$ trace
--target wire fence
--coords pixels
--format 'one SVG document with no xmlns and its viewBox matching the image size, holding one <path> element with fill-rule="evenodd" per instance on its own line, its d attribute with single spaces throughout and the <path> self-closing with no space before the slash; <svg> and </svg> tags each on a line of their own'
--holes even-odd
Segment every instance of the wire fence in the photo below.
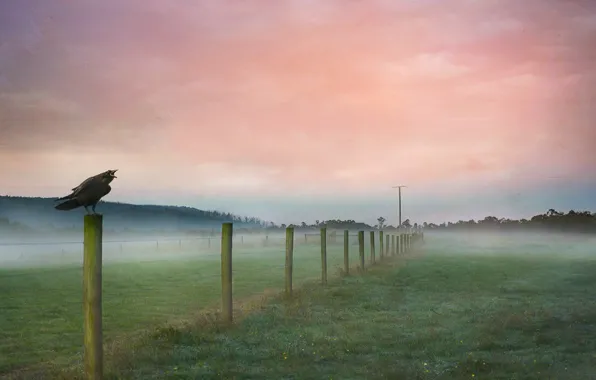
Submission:
<svg viewBox="0 0 596 380">
<path fill-rule="evenodd" d="M 198 255 L 217 255 L 221 247 L 221 234 L 212 234 L 212 236 L 200 237 L 168 237 L 133 239 L 107 239 L 103 241 L 104 262 L 135 260 L 140 261 L 154 261 Z M 40 241 L 0 242 L 0 268 L 65 265 L 70 264 L 82 264 L 82 257 L 83 241 L 69 240 L 61 241 Z M 248 248 L 283 246 L 286 238 L 280 233 L 275 234 L 246 234 L 234 235 L 233 240 L 234 246 Z M 294 245 L 317 244 L 321 241 L 320 233 L 306 232 L 299 232 L 294 239 Z M 339 236 L 337 231 L 329 231 L 327 240 L 328 244 L 343 244 L 343 235 Z M 354 231 L 349 237 L 351 245 L 358 245 L 357 235 Z M 369 236 L 365 233 L 365 242 L 369 245 Z"/>
<path fill-rule="evenodd" d="M 180 319 L 191 318 L 199 312 L 221 306 L 222 288 L 222 236 L 187 238 L 171 237 L 131 240 L 103 240 L 103 331 L 105 343 L 124 341 L 140 331 L 146 331 Z M 43 362 L 63 363 L 80 360 L 83 338 L 82 288 L 83 276 L 83 241 L 51 241 L 47 242 L 13 242 L 0 245 L 0 304 L 2 308 L 0 323 L 0 375 Z M 233 249 L 234 255 L 232 276 L 234 304 L 258 295 L 283 292 L 286 282 L 286 237 L 280 234 L 233 235 Z M 321 234 L 306 233 L 294 235 L 292 282 L 295 288 L 321 279 Z M 330 277 L 341 275 L 345 270 L 345 250 L 343 233 L 329 232 L 325 235 L 326 269 Z M 359 244 L 358 234 L 354 231 L 348 235 L 348 265 L 354 268 L 360 265 L 360 245 L 366 257 L 367 266 L 371 263 L 370 231 L 365 232 L 363 242 Z M 10 249 L 15 259 L 11 261 L 6 258 Z M 384 254 L 390 254 L 390 245 L 386 244 Z M 377 241 L 377 259 L 381 253 Z"/>
</svg>

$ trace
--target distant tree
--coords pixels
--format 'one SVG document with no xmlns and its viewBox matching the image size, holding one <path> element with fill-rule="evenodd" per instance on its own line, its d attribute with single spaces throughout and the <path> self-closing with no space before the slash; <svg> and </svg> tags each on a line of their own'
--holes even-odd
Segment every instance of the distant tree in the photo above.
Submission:
<svg viewBox="0 0 596 380">
<path fill-rule="evenodd" d="M 518 220 L 507 218 L 499 218 L 495 216 L 488 216 L 476 222 L 473 220 L 443 223 L 437 226 L 430 223 L 427 224 L 429 229 L 474 229 L 487 230 L 496 229 L 500 230 L 529 229 L 544 229 L 560 231 L 589 232 L 596 233 L 596 214 L 589 211 L 581 211 L 571 210 L 566 213 L 558 211 L 552 208 L 547 210 L 544 214 L 539 214 L 527 219 L 522 219 Z"/>
<path fill-rule="evenodd" d="M 385 226 L 386 219 L 382 216 L 377 219 L 378 224 L 378 228 L 381 229 Z"/>
</svg>

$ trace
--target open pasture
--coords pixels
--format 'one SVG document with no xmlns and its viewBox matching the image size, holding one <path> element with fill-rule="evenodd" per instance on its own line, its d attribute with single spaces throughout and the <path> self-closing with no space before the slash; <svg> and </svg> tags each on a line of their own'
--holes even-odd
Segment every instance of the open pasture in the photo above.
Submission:
<svg viewBox="0 0 596 380">
<path fill-rule="evenodd" d="M 333 280 L 326 287 L 307 285 L 290 300 L 272 299 L 263 309 L 253 312 L 231 329 L 221 329 L 202 321 L 185 326 L 175 325 L 155 330 L 136 345 L 126 346 L 106 363 L 106 379 L 190 378 L 207 379 L 257 378 L 344 379 L 422 379 L 429 380 L 498 379 L 561 380 L 592 379 L 596 360 L 596 304 L 591 295 L 596 283 L 596 262 L 591 238 L 566 236 L 483 234 L 438 234 L 428 233 L 423 248 L 408 258 L 399 257 L 372 268 L 363 276 L 351 276 Z M 80 365 L 54 372 L 64 379 L 81 379 Z"/>
<path fill-rule="evenodd" d="M 592 296 L 596 281 L 596 257 L 592 238 L 585 236 L 512 235 L 502 234 L 429 234 L 423 249 L 408 259 L 399 258 L 369 271 L 363 276 L 342 278 L 326 287 L 312 287 L 291 302 L 274 301 L 264 310 L 254 314 L 230 331 L 205 330 L 200 326 L 170 329 L 145 341 L 141 347 L 113 364 L 108 373 L 112 379 L 177 378 L 219 379 L 224 378 L 375 379 L 404 379 L 446 380 L 481 379 L 501 380 L 522 379 L 534 380 L 553 379 L 564 380 L 593 379 L 596 366 L 596 302 Z"/>
<path fill-rule="evenodd" d="M 205 309 L 219 307 L 221 292 L 219 238 L 212 238 L 208 243 L 206 239 L 189 241 L 175 239 L 124 245 L 123 250 L 117 245 L 106 244 L 104 250 L 103 291 L 104 334 L 106 343 L 170 322 L 188 319 Z M 45 254 L 39 251 L 29 252 L 29 257 L 0 267 L 0 303 L 2 310 L 0 317 L 0 373 L 46 361 L 67 362 L 81 354 L 83 334 L 82 297 L 82 245 L 78 253 L 75 248 L 67 253 L 56 252 Z M 284 284 L 285 240 L 280 236 L 239 236 L 235 239 L 233 253 L 234 299 L 238 300 L 265 292 L 282 292 Z M 294 285 L 298 286 L 305 281 L 321 279 L 320 245 L 315 242 L 304 245 L 302 236 L 297 235 L 294 251 Z M 343 264 L 343 246 L 338 238 L 338 244 L 327 244 L 328 272 L 330 276 L 336 275 Z M 358 256 L 355 236 L 351 237 L 350 256 L 353 265 L 357 265 Z M 368 241 L 365 247 L 368 256 L 369 248 Z"/>
<path fill-rule="evenodd" d="M 275 299 L 230 330 L 219 331 L 208 326 L 181 327 L 175 324 L 143 338 L 142 345 L 126 347 L 106 363 L 107 378 L 233 378 L 242 374 L 255 377 L 282 378 L 291 373 L 300 378 L 313 378 L 313 371 L 325 378 L 460 379 L 588 379 L 596 363 L 596 302 L 591 295 L 596 283 L 596 260 L 595 239 L 586 235 L 511 234 L 491 233 L 427 233 L 422 250 L 406 261 L 393 259 L 366 274 L 331 281 L 328 287 L 308 286 L 289 304 Z M 218 305 L 220 293 L 219 258 L 215 251 L 190 259 L 109 263 L 104 268 L 104 317 L 107 340 L 122 340 L 125 336 L 188 318 L 201 309 Z M 59 365 L 79 356 L 82 337 L 80 267 L 6 270 L 0 274 L 1 289 L 13 289 L 11 294 L 2 292 L 2 304 L 10 306 L 2 327 L 2 371 L 50 360 Z M 271 289 L 283 289 L 283 245 L 246 248 L 234 247 L 234 297 L 243 298 Z M 320 274 L 320 251 L 317 243 L 295 246 L 295 278 L 297 282 L 318 281 Z M 327 246 L 330 274 L 343 263 L 341 242 Z M 69 379 L 80 378 L 80 365 L 60 373 Z M 352 263 L 357 263 L 357 246 L 350 245 Z"/>
</svg>

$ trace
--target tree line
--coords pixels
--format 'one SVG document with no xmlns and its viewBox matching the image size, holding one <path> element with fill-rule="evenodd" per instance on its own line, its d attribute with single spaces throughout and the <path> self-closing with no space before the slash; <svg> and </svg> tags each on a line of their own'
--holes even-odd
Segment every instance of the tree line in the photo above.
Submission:
<svg viewBox="0 0 596 380">
<path fill-rule="evenodd" d="M 551 208 L 545 213 L 536 215 L 527 219 L 520 219 L 498 218 L 494 216 L 488 216 L 481 220 L 461 220 L 457 222 L 450 222 L 438 224 L 430 223 L 422 223 L 422 228 L 433 230 L 534 230 L 538 229 L 545 230 L 554 230 L 564 232 L 596 232 L 596 214 L 589 211 L 579 211 L 571 210 L 566 213 Z"/>
<path fill-rule="evenodd" d="M 144 227 L 153 231 L 162 229 L 184 231 L 194 235 L 199 230 L 208 230 L 211 235 L 218 229 L 222 222 L 234 222 L 236 230 L 247 233 L 265 230 L 280 231 L 286 228 L 287 224 L 278 224 L 255 217 L 241 216 L 226 212 L 196 209 L 191 207 L 176 206 L 138 205 L 114 202 L 101 202 L 102 211 L 110 218 L 110 225 L 115 231 L 128 232 Z M 403 227 L 422 227 L 427 230 L 516 230 L 543 229 L 574 232 L 596 232 L 596 212 L 570 210 L 566 213 L 552 209 L 527 219 L 513 219 L 488 216 L 480 220 L 463 220 L 438 224 L 425 222 L 420 223 L 405 219 L 402 223 Z M 82 228 L 80 213 L 58 213 L 53 210 L 53 200 L 48 198 L 39 198 L 0 196 L 0 232 L 5 233 L 33 232 L 41 230 L 50 231 L 77 231 Z M 380 216 L 375 224 L 369 224 L 351 219 L 343 220 L 339 219 L 317 220 L 313 223 L 302 222 L 293 226 L 298 229 L 313 230 L 323 228 L 346 230 L 395 230 L 397 226 L 387 224 L 386 218 Z"/>
<path fill-rule="evenodd" d="M 456 222 L 446 222 L 438 224 L 425 222 L 413 224 L 409 218 L 402 222 L 402 227 L 408 228 L 410 227 L 417 228 L 421 227 L 427 230 L 523 230 L 539 229 L 554 230 L 568 232 L 596 232 L 596 214 L 588 211 L 579 211 L 571 210 L 566 213 L 550 209 L 545 213 L 536 215 L 527 219 L 521 219 L 499 218 L 495 216 L 488 216 L 480 220 L 460 220 Z M 352 220 L 333 220 L 321 221 L 317 220 L 314 224 L 301 223 L 293 226 L 297 228 L 308 229 L 317 229 L 324 227 L 332 229 L 369 230 L 373 229 L 380 230 L 395 230 L 396 226 L 386 224 L 386 218 L 379 217 L 376 224 L 372 225 Z M 271 229 L 286 229 L 286 224 L 277 225 L 272 223 L 266 228 Z"/>
</svg>

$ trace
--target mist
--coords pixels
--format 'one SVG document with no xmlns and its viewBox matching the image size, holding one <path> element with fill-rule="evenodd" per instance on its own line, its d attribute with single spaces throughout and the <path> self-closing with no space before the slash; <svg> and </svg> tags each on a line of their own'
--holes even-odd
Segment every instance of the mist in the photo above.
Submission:
<svg viewBox="0 0 596 380">
<path fill-rule="evenodd" d="M 189 236 L 180 232 L 167 235 L 143 234 L 127 234 L 122 231 L 104 235 L 102 250 L 104 264 L 108 265 L 112 263 L 139 263 L 155 261 L 194 260 L 200 259 L 211 260 L 220 260 L 221 237 L 219 231 L 211 236 L 211 230 L 203 230 L 199 236 Z M 68 235 L 58 236 L 53 238 L 27 237 L 18 240 L 10 239 L 0 239 L 0 268 L 55 267 L 83 265 L 83 250 L 82 233 L 77 236 Z M 264 231 L 260 233 L 234 234 L 233 244 L 236 251 L 246 250 L 258 246 L 262 247 L 275 245 L 282 246 L 284 236 L 280 234 L 268 234 Z"/>
<path fill-rule="evenodd" d="M 591 234 L 568 232 L 555 232 L 544 229 L 532 231 L 483 231 L 472 230 L 456 231 L 425 231 L 426 244 L 424 249 L 430 252 L 446 255 L 473 256 L 543 256 L 556 257 L 562 259 L 580 259 L 589 257 L 595 259 L 593 248 L 596 244 L 596 236 Z"/>
<path fill-rule="evenodd" d="M 422 252 L 468 256 L 520 256 L 535 255 L 556 256 L 562 259 L 575 259 L 593 255 L 593 248 L 596 244 L 596 236 L 584 233 L 560 232 L 546 230 L 520 231 L 476 230 L 443 231 L 426 229 L 425 234 L 425 244 Z M 197 260 L 219 260 L 221 245 L 220 228 L 213 227 L 194 230 L 172 230 L 167 233 L 145 233 L 141 231 L 111 230 L 103 234 L 103 262 L 107 265 L 115 263 L 139 263 L 156 261 Z M 5 234 L 0 237 L 0 268 L 38 268 L 82 265 L 83 253 L 82 231 L 59 234 L 39 234 L 31 233 L 12 236 Z M 234 260 L 247 260 L 260 258 L 260 249 L 268 255 L 283 257 L 285 253 L 285 231 L 279 227 L 254 229 L 238 228 L 233 235 Z M 297 226 L 294 233 L 294 246 L 307 245 L 316 251 L 321 240 L 320 229 L 315 227 L 302 228 Z M 349 246 L 353 255 L 357 255 L 358 231 L 364 231 L 365 251 L 370 253 L 370 231 L 374 231 L 377 254 L 380 247 L 378 229 L 350 228 L 349 233 Z M 327 232 L 327 247 L 343 246 L 343 229 L 329 228 Z M 156 224 L 157 230 L 164 230 L 166 226 Z M 395 230 L 387 229 L 386 234 L 395 233 Z"/>
</svg>

